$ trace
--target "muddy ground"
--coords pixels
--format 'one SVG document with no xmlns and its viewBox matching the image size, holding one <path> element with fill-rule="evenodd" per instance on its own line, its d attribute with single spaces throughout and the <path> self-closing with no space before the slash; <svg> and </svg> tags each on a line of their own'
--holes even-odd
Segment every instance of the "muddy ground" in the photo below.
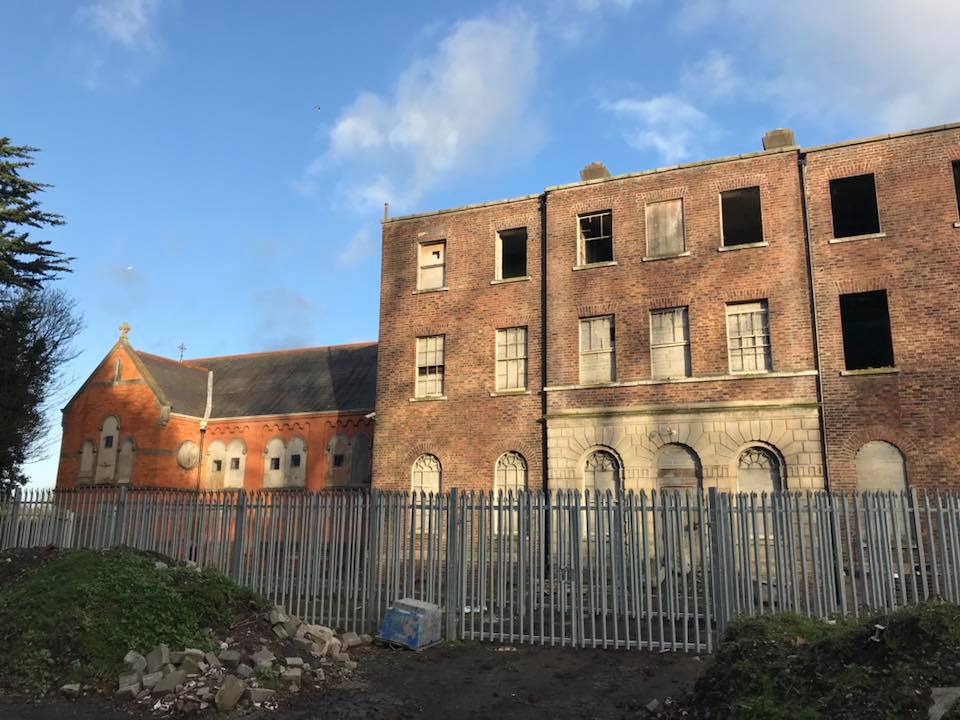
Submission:
<svg viewBox="0 0 960 720">
<path fill-rule="evenodd" d="M 519 646 L 510 651 L 490 644 L 452 643 L 418 653 L 375 646 L 351 651 L 360 666 L 350 678 L 319 691 L 306 691 L 288 700 L 277 711 L 254 711 L 242 716 L 251 720 L 307 720 L 315 718 L 346 719 L 376 718 L 386 720 L 414 718 L 599 718 L 608 719 L 652 717 L 644 708 L 653 698 L 661 702 L 686 695 L 701 672 L 704 664 L 691 655 Z M 77 701 L 29 702 L 0 696 L 0 719 L 9 720 L 130 720 L 132 711 L 105 699 L 85 698 Z M 214 717 L 208 712 L 195 717 Z"/>
</svg>

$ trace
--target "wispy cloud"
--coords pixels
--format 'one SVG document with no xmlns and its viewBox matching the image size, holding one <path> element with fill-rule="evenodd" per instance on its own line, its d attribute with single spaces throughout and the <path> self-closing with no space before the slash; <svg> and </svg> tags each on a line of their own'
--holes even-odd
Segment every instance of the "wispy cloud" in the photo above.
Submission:
<svg viewBox="0 0 960 720">
<path fill-rule="evenodd" d="M 578 45 L 586 38 L 600 31 L 602 20 L 610 14 L 623 14 L 633 9 L 642 0 L 549 0 L 539 12 L 543 17 L 543 26 L 547 35 L 569 45 Z"/>
<path fill-rule="evenodd" d="M 624 137 L 628 144 L 640 151 L 654 150 L 662 161 L 669 163 L 685 160 L 695 155 L 699 146 L 699 135 L 710 127 L 710 121 L 702 111 L 682 98 L 670 93 L 646 98 L 621 98 L 606 104 L 607 108 L 625 124 Z"/>
<path fill-rule="evenodd" d="M 355 233 L 340 252 L 338 256 L 338 262 L 342 265 L 353 265 L 373 255 L 374 247 L 371 234 L 369 228 L 362 228 Z"/>
<path fill-rule="evenodd" d="M 154 23 L 163 0 L 97 0 L 77 8 L 77 17 L 88 24 L 108 40 L 115 42 L 129 50 L 152 51 L 156 49 L 156 40 L 154 34 Z"/>
</svg>

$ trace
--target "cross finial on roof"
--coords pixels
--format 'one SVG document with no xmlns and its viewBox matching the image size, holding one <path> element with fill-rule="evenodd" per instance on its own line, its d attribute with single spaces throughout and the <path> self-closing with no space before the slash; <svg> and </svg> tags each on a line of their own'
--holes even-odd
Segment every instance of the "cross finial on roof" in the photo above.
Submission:
<svg viewBox="0 0 960 720">
<path fill-rule="evenodd" d="M 129 333 L 131 329 L 131 327 L 127 322 L 123 322 L 119 327 L 120 337 L 121 340 L 126 340 Z"/>
</svg>

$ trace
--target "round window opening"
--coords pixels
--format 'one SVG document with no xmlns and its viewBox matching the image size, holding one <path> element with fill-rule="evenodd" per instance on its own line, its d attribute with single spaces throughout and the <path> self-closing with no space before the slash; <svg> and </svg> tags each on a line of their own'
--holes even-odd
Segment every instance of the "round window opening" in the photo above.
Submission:
<svg viewBox="0 0 960 720">
<path fill-rule="evenodd" d="M 195 467 L 199 461 L 200 453 L 199 448 L 195 442 L 189 440 L 182 442 L 177 451 L 177 462 L 179 466 L 185 469 L 191 469 Z"/>
</svg>

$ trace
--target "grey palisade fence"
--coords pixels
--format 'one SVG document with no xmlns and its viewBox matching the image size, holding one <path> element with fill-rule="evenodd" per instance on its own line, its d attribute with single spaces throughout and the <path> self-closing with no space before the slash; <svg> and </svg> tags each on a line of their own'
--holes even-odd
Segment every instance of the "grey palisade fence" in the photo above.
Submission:
<svg viewBox="0 0 960 720">
<path fill-rule="evenodd" d="M 310 620 L 345 630 L 374 631 L 392 600 L 411 596 L 440 605 L 445 611 L 447 636 L 497 642 L 709 652 L 726 623 L 736 615 L 791 611 L 819 617 L 852 616 L 937 598 L 960 602 L 960 495 L 953 493 L 782 493 L 763 495 L 651 493 L 593 494 L 570 491 L 500 494 L 452 491 L 436 495 L 346 491 L 196 492 L 110 488 L 21 492 L 0 501 L 0 540 L 4 549 L 52 544 L 68 548 L 130 547 L 157 552 L 215 568 Z"/>
</svg>

